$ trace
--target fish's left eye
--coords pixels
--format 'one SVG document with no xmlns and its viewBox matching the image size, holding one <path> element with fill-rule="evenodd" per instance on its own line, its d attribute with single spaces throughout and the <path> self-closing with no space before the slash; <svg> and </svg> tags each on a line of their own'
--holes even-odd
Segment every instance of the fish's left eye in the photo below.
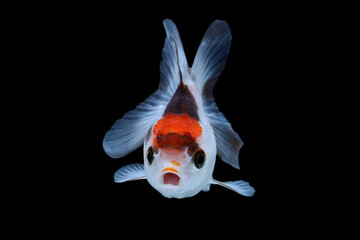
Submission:
<svg viewBox="0 0 360 240">
<path fill-rule="evenodd" d="M 201 150 L 197 150 L 194 154 L 194 157 L 193 158 L 194 164 L 196 168 L 201 169 L 204 165 L 206 157 L 204 151 L 200 149 Z"/>
</svg>

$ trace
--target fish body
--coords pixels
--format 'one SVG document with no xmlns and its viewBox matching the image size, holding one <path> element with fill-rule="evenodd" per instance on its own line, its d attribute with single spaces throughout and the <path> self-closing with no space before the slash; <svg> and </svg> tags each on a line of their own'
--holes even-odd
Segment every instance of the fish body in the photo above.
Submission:
<svg viewBox="0 0 360 240">
<path fill-rule="evenodd" d="M 209 191 L 211 183 L 225 187 L 245 196 L 252 196 L 255 191 L 246 181 L 220 182 L 212 178 L 217 154 L 224 161 L 239 170 L 238 155 L 243 143 L 223 114 L 219 111 L 212 93 L 214 85 L 224 67 L 231 43 L 231 32 L 226 22 L 217 20 L 212 23 L 206 33 L 199 47 L 192 67 L 189 68 L 178 30 L 171 20 L 165 19 L 163 23 L 167 34 L 162 54 L 163 59 L 160 65 L 160 81 L 158 90 L 131 111 L 115 122 L 111 129 L 104 135 L 103 146 L 105 151 L 111 158 L 118 158 L 124 156 L 143 145 L 144 164 L 134 163 L 119 169 L 114 176 L 115 182 L 123 182 L 143 179 L 147 179 L 150 185 L 167 198 L 181 198 L 194 196 L 201 191 Z"/>
</svg>

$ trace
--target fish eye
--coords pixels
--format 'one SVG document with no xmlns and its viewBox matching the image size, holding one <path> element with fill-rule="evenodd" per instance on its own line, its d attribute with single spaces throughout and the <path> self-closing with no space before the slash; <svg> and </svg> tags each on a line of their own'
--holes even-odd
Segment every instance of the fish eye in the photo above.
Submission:
<svg viewBox="0 0 360 240">
<path fill-rule="evenodd" d="M 204 166 L 205 160 L 206 159 L 204 151 L 200 149 L 201 150 L 197 150 L 194 154 L 193 161 L 194 159 L 194 164 L 196 168 L 200 169 Z"/>
<path fill-rule="evenodd" d="M 148 147 L 150 148 L 147 150 L 146 156 L 149 163 L 149 165 L 151 165 L 153 161 L 154 157 L 154 152 L 152 147 Z"/>
</svg>

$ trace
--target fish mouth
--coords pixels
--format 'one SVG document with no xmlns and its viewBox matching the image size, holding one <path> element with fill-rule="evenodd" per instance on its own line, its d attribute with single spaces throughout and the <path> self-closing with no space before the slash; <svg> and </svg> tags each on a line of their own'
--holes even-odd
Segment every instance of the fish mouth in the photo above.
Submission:
<svg viewBox="0 0 360 240">
<path fill-rule="evenodd" d="M 168 172 L 163 175 L 163 180 L 164 184 L 170 184 L 176 186 L 179 184 L 180 178 L 179 176 L 173 173 L 169 172 Z"/>
</svg>

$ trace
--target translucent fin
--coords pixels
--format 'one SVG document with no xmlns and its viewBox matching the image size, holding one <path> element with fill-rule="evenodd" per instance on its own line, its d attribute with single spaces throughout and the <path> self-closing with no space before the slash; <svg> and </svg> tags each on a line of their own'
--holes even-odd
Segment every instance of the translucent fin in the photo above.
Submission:
<svg viewBox="0 0 360 240">
<path fill-rule="evenodd" d="M 194 77 L 194 80 L 197 87 L 202 94 L 204 109 L 214 130 L 216 141 L 218 154 L 221 159 L 235 168 L 240 170 L 238 157 L 239 151 L 243 143 L 237 133 L 232 129 L 231 125 L 217 107 L 213 94 L 213 89 L 218 78 L 225 66 L 226 61 L 230 48 L 232 37 L 230 29 L 228 25 L 225 21 L 215 20 L 209 27 L 203 38 L 195 57 L 195 59 L 191 71 Z"/>
<path fill-rule="evenodd" d="M 118 183 L 122 183 L 123 182 L 137 180 L 146 179 L 145 175 L 144 166 L 143 164 L 135 163 L 136 164 L 131 164 L 121 168 L 118 170 L 116 172 L 114 176 L 114 181 Z"/>
<path fill-rule="evenodd" d="M 219 185 L 229 189 L 236 192 L 241 195 L 248 197 L 250 197 L 254 195 L 255 191 L 255 189 L 249 185 L 249 183 L 245 181 L 240 180 L 236 181 L 232 181 L 222 182 L 212 179 L 211 182 L 213 184 Z"/>
<path fill-rule="evenodd" d="M 136 109 L 125 114 L 121 119 L 117 120 L 109 131 L 105 135 L 103 142 L 103 148 L 108 155 L 113 158 L 119 158 L 124 156 L 136 149 L 142 145 L 145 137 L 149 130 L 161 117 L 168 103 L 179 85 L 181 75 L 179 69 L 185 73 L 183 74 L 188 74 L 188 67 L 186 57 L 183 48 L 179 33 L 174 23 L 170 19 L 165 19 L 163 23 L 166 31 L 167 35 L 162 53 L 163 60 L 160 64 L 160 78 L 159 89 L 142 103 L 136 107 Z"/>
<path fill-rule="evenodd" d="M 237 169 L 240 169 L 239 162 L 239 153 L 240 149 L 243 145 L 242 141 L 238 134 L 234 131 L 231 125 L 227 120 L 224 115 L 220 112 L 214 100 L 210 106 L 210 104 L 203 106 L 207 116 L 213 128 L 216 140 L 217 153 L 222 160 Z"/>
<path fill-rule="evenodd" d="M 160 65 L 160 82 L 159 89 L 162 89 L 168 92 L 171 96 L 175 92 L 180 82 L 180 76 L 187 79 L 189 70 L 187 61 L 186 57 L 181 40 L 178 30 L 174 22 L 169 19 L 165 19 L 163 22 L 166 32 L 166 37 L 164 47 L 162 51 L 162 55 L 163 59 Z M 182 72 L 180 74 L 179 68 Z"/>
<path fill-rule="evenodd" d="M 150 129 L 161 117 L 170 99 L 159 90 L 158 90 L 136 107 L 136 109 L 128 112 L 120 119 L 115 122 L 109 131 L 107 131 L 103 140 L 103 147 L 108 156 L 114 158 L 119 158 L 124 156 L 133 151 L 142 145 L 147 134 Z"/>
<path fill-rule="evenodd" d="M 195 82 L 196 85 L 201 92 L 203 96 L 203 100 L 212 100 L 213 96 L 212 92 L 215 84 L 218 78 L 225 66 L 226 61 L 230 48 L 232 37 L 230 29 L 228 25 L 225 21 L 215 20 L 209 27 L 203 38 L 201 42 L 198 50 L 195 57 L 191 71 L 193 73 Z"/>
</svg>

